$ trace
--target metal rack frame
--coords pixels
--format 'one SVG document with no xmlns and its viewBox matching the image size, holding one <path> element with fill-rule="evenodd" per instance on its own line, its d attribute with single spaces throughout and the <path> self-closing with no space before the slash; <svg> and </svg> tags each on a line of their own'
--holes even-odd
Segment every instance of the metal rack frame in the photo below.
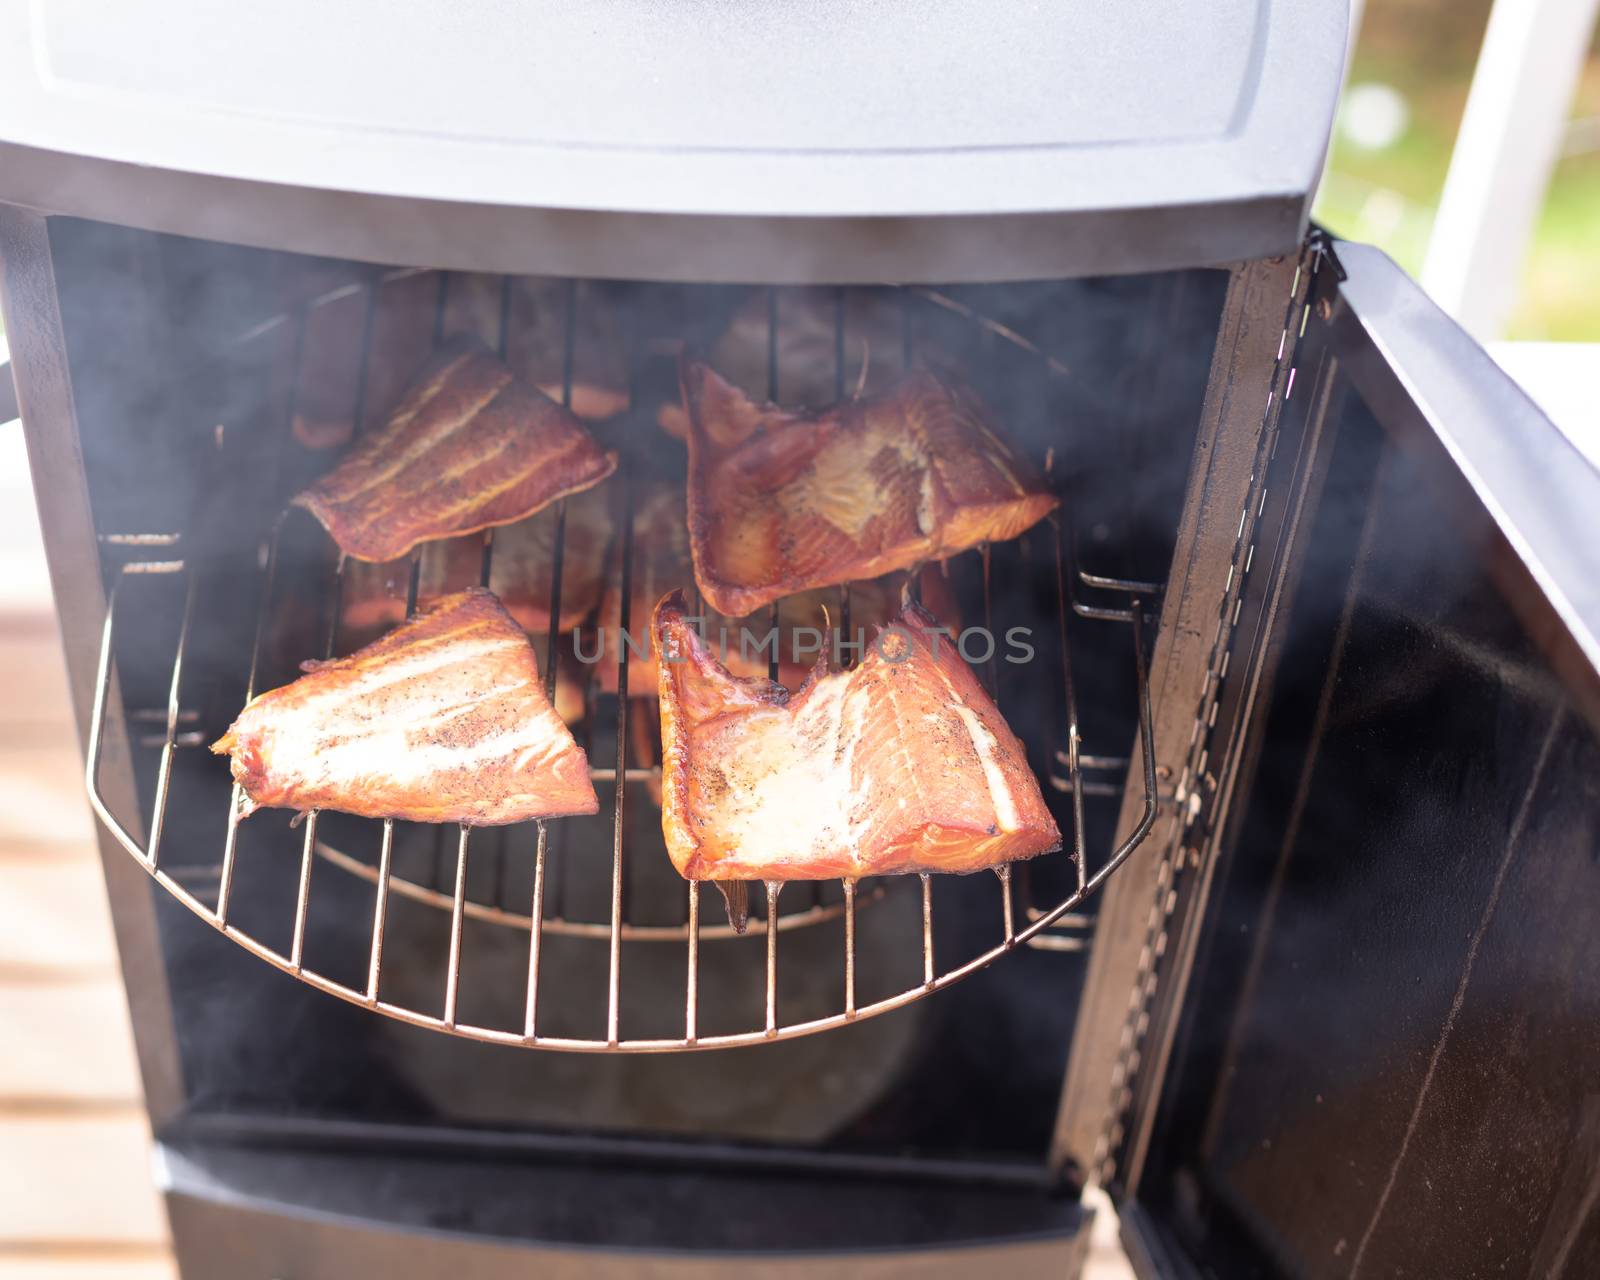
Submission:
<svg viewBox="0 0 1600 1280">
<path fill-rule="evenodd" d="M 783 883 L 766 883 L 764 1025 L 740 1033 L 699 1034 L 699 943 L 718 929 L 701 925 L 699 883 L 688 882 L 684 924 L 667 932 L 686 949 L 682 1035 L 669 1038 L 628 1038 L 620 1025 L 621 943 L 645 935 L 624 919 L 625 831 L 628 769 L 628 647 L 619 652 L 616 766 L 594 770 L 597 779 L 615 783 L 609 921 L 586 926 L 582 934 L 609 942 L 605 1038 L 551 1037 L 538 1029 L 541 945 L 546 932 L 559 933 L 545 914 L 550 822 L 538 822 L 528 928 L 527 983 L 521 1032 L 472 1024 L 459 1018 L 463 920 L 484 913 L 466 894 L 471 827 L 456 828 L 453 890 L 423 899 L 450 911 L 450 943 L 442 980 L 442 1012 L 436 1014 L 379 998 L 390 893 L 416 897 L 421 886 L 398 880 L 393 869 L 394 821 L 384 820 L 378 864 L 371 877 L 376 887 L 364 987 L 343 984 L 307 966 L 304 952 L 314 864 L 319 852 L 317 812 L 305 815 L 290 944 L 286 952 L 264 943 L 230 919 L 230 900 L 238 857 L 239 787 L 233 787 L 215 906 L 196 896 L 161 860 L 174 753 L 180 746 L 184 666 L 203 574 L 178 541 L 163 543 L 162 558 L 123 562 L 110 582 L 93 700 L 85 774 L 90 803 L 115 840 L 172 896 L 251 954 L 328 994 L 416 1026 L 494 1043 L 585 1052 L 663 1052 L 753 1045 L 825 1031 L 897 1009 L 953 984 L 1021 945 L 1036 943 L 1062 950 L 1081 948 L 1082 940 L 1046 932 L 1072 914 L 1139 846 L 1155 821 L 1157 793 L 1144 635 L 1145 600 L 1158 586 L 1068 572 L 1063 530 L 1051 523 L 1065 702 L 1064 778 L 1052 773 L 1051 784 L 1072 795 L 1075 889 L 1047 909 L 1028 903 L 1019 928 L 1010 865 L 1000 867 L 999 941 L 959 966 L 939 971 L 934 944 L 932 877 L 921 874 L 920 983 L 862 1005 L 856 997 L 856 917 L 861 907 L 883 895 L 882 885 L 863 895 L 854 881 L 842 881 L 843 902 L 834 910 L 819 903 L 785 917 L 779 909 Z M 142 845 L 101 795 L 100 774 L 115 661 L 118 618 L 130 580 L 153 574 L 186 574 L 183 611 L 173 657 L 148 838 Z M 1086 770 L 1122 766 L 1123 761 L 1082 752 L 1070 656 L 1069 615 L 1128 626 L 1135 656 L 1144 799 L 1143 819 L 1091 875 L 1082 821 Z M 780 934 L 791 928 L 843 916 L 842 999 L 838 1013 L 780 1024 L 776 1007 Z M 544 675 L 552 696 L 557 675 L 565 500 L 556 504 L 549 640 Z M 268 543 L 246 699 L 254 695 L 277 573 L 281 516 Z M 621 522 L 621 627 L 628 626 L 632 562 L 632 521 Z M 575 286 L 569 282 L 562 399 L 571 404 Z M 1132 596 L 1126 609 L 1077 601 L 1071 589 L 1079 585 Z M 333 654 L 346 562 L 339 559 L 323 656 Z M 374 287 L 365 328 L 360 389 L 363 395 L 377 296 Z M 406 613 L 416 609 L 421 551 L 412 553 Z M 488 583 L 494 537 L 492 529 L 484 534 L 481 582 Z M 769 394 L 777 394 L 776 329 L 769 343 Z M 982 549 L 986 624 L 989 611 L 989 555 Z M 625 461 L 618 475 L 626 510 L 630 471 Z M 442 338 L 443 275 L 434 338 Z M 842 589 L 842 614 L 848 627 L 849 587 Z M 500 329 L 502 350 L 507 329 L 503 302 Z M 302 312 L 295 367 L 305 332 Z M 359 396 L 353 420 L 363 420 Z"/>
</svg>

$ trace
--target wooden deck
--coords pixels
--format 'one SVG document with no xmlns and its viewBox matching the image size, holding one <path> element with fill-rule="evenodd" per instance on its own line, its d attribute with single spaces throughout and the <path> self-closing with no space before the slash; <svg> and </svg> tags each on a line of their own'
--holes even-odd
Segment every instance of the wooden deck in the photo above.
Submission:
<svg viewBox="0 0 1600 1280">
<path fill-rule="evenodd" d="M 176 1275 L 167 1246 L 166 1224 L 151 1179 L 148 1138 L 131 1038 L 91 820 L 81 787 L 81 771 L 53 618 L 32 608 L 0 614 L 0 1280 L 172 1280 Z"/>
</svg>

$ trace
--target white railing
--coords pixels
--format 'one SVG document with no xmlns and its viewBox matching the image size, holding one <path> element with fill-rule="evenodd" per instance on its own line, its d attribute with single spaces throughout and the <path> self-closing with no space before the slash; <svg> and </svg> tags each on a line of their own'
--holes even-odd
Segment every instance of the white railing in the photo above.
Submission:
<svg viewBox="0 0 1600 1280">
<path fill-rule="evenodd" d="M 1490 16 L 1420 279 L 1433 298 L 1482 342 L 1500 338 L 1516 302 L 1518 281 L 1561 147 L 1575 90 L 1600 8 L 1600 0 L 1496 0 Z"/>
</svg>

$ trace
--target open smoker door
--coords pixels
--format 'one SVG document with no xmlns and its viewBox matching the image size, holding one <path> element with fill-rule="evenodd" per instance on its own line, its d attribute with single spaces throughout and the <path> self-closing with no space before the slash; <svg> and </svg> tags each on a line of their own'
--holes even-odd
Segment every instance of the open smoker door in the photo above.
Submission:
<svg viewBox="0 0 1600 1280">
<path fill-rule="evenodd" d="M 1058 1147 L 1064 1170 L 1103 1181 L 1120 1204 L 1128 1251 L 1144 1276 L 1600 1275 L 1600 476 L 1508 378 L 1381 253 L 1340 244 L 1308 297 L 1297 365 L 1310 384 L 1287 401 L 1267 487 L 1252 579 L 1243 591 L 1208 763 L 1188 795 L 1172 778 L 1145 899 L 1120 913 L 1149 929 L 1123 973 L 1090 974 L 1126 1003 L 1093 1131 L 1064 1104 Z"/>
</svg>

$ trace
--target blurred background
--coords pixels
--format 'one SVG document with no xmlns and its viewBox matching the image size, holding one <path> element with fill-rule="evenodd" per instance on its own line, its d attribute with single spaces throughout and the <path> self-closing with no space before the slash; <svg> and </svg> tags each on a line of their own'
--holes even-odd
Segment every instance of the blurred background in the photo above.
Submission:
<svg viewBox="0 0 1600 1280">
<path fill-rule="evenodd" d="M 1425 278 L 1430 245 L 1493 6 L 1492 0 L 1366 0 L 1360 11 L 1329 163 L 1313 216 L 1337 235 L 1381 246 L 1416 278 Z M 1576 85 L 1563 109 L 1555 109 L 1554 164 L 1542 200 L 1533 192 L 1535 211 L 1529 242 L 1514 270 L 1514 299 L 1501 329 L 1475 333 L 1483 341 L 1600 342 L 1600 34 L 1595 31 L 1593 0 L 1505 0 L 1500 7 L 1531 25 L 1526 86 L 1510 85 L 1510 97 L 1561 88 L 1540 83 L 1565 72 L 1550 62 L 1577 62 Z M 1515 151 L 1550 144 L 1513 126 L 1509 143 Z M 1493 112 L 1504 123 L 1508 110 Z"/>
</svg>

